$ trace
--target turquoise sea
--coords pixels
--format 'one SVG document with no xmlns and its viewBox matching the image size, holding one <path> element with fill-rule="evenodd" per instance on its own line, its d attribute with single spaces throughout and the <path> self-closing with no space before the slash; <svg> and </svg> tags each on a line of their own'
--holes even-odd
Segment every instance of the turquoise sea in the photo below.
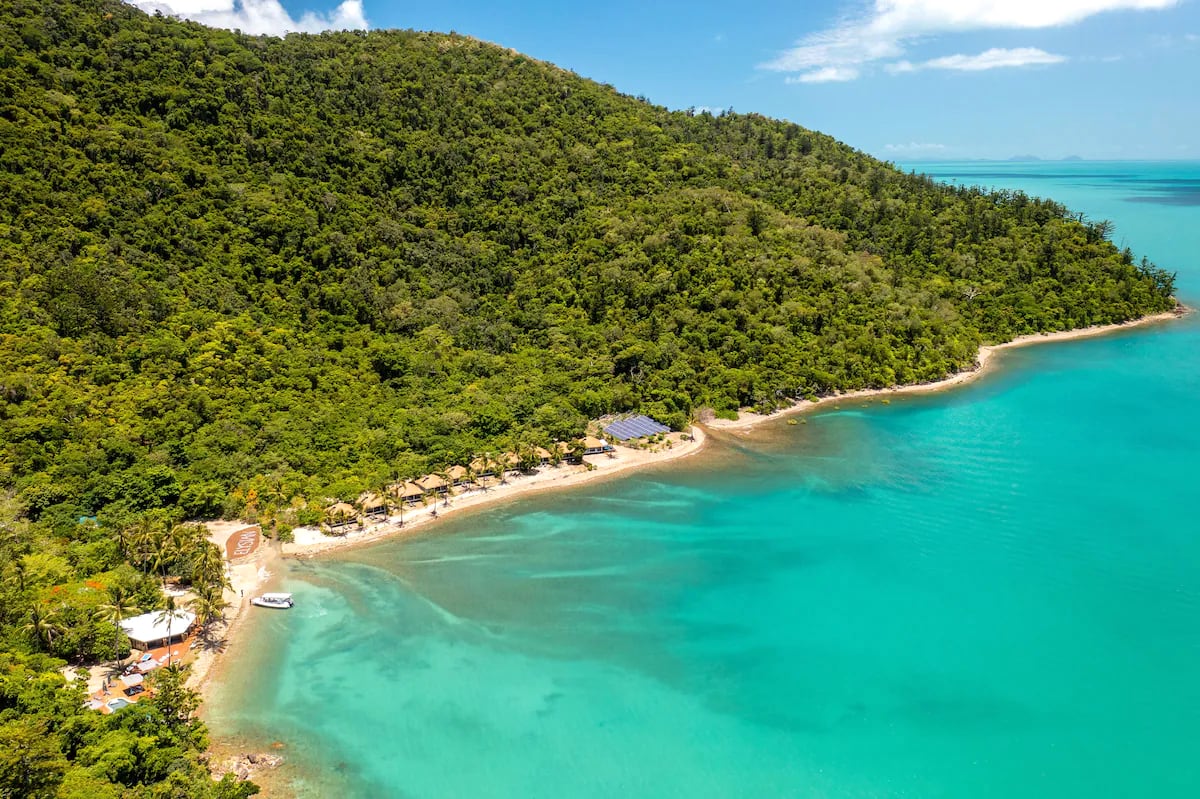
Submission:
<svg viewBox="0 0 1200 799">
<path fill-rule="evenodd" d="M 217 737 L 247 747 L 284 743 L 286 795 L 362 797 L 799 797 L 1196 798 L 1200 793 L 1200 321 L 1195 314 L 1182 322 L 1090 340 L 1005 352 L 998 371 L 963 389 L 883 403 L 848 403 L 792 427 L 776 421 L 749 436 L 725 436 L 699 457 L 599 485 L 539 496 L 447 522 L 417 539 L 286 565 L 280 584 L 298 597 L 295 611 L 255 614 L 229 677 L 208 705 L 208 719 Z M 1200 163 L 988 163 L 912 164 L 940 179 L 1024 189 L 1116 223 L 1114 238 L 1179 274 L 1179 295 L 1200 302 Z"/>
</svg>

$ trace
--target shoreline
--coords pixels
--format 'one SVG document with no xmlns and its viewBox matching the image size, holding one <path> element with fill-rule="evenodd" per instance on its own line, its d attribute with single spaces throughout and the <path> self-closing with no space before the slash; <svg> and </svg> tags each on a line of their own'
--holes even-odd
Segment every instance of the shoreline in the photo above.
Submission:
<svg viewBox="0 0 1200 799">
<path fill-rule="evenodd" d="M 265 540 L 255 553 L 243 561 L 227 566 L 232 587 L 225 597 L 231 602 L 219 638 L 200 652 L 192 664 L 193 671 L 189 684 L 203 692 L 211 681 L 224 649 L 246 617 L 252 593 L 261 590 L 272 580 L 278 562 L 285 558 L 307 558 L 418 534 L 435 522 L 463 511 L 483 509 L 537 492 L 577 486 L 691 456 L 705 449 L 713 433 L 743 433 L 764 423 L 808 413 L 842 401 L 907 394 L 936 393 L 977 381 L 995 368 L 997 353 L 1010 349 L 1096 337 L 1180 319 L 1193 311 L 1182 304 L 1176 309 L 1123 323 L 1020 336 L 1006 343 L 980 346 L 974 369 L 959 372 L 938 381 L 876 389 L 865 389 L 799 402 L 768 415 L 742 411 L 736 420 L 713 419 L 690 427 L 691 440 L 683 440 L 683 432 L 670 435 L 671 448 L 654 451 L 618 446 L 614 457 L 592 456 L 588 466 L 545 467 L 531 475 L 521 475 L 486 490 L 478 489 L 452 497 L 448 506 L 440 502 L 405 511 L 402 524 L 397 516 L 343 536 L 328 536 L 313 528 L 295 528 L 296 541 L 281 544 Z"/>
<path fill-rule="evenodd" d="M 1193 311 L 1181 305 L 1176 310 L 1148 316 L 1125 323 L 1022 336 L 1005 343 L 980 346 L 974 369 L 959 372 L 935 382 L 854 391 L 797 403 L 768 415 L 742 411 L 737 420 L 715 419 L 691 426 L 689 441 L 679 432 L 669 436 L 672 446 L 657 452 L 618 446 L 614 457 L 594 456 L 589 466 L 546 467 L 531 475 L 521 475 L 487 490 L 474 490 L 451 498 L 448 506 L 440 502 L 405 511 L 402 524 L 392 518 L 343 536 L 327 536 L 314 528 L 296 528 L 296 541 L 282 544 L 266 540 L 250 557 L 227 566 L 232 588 L 225 595 L 231 602 L 219 635 L 193 659 L 189 685 L 200 692 L 204 701 L 215 683 L 221 682 L 232 659 L 227 649 L 233 649 L 245 627 L 252 594 L 270 585 L 283 558 L 307 558 L 422 533 L 436 521 L 459 512 L 484 509 L 537 492 L 577 486 L 688 457 L 704 450 L 714 434 L 729 432 L 741 434 L 767 422 L 808 413 L 846 400 L 907 394 L 937 393 L 975 381 L 995 368 L 996 354 L 1009 349 L 1090 338 L 1177 320 Z M 230 747 L 214 740 L 214 750 L 228 754 Z M 259 770 L 251 778 L 269 783 L 272 779 Z"/>
<path fill-rule="evenodd" d="M 901 385 L 875 389 L 863 389 L 821 397 L 816 400 L 803 400 L 770 414 L 761 414 L 750 411 L 742 411 L 736 420 L 714 419 L 701 423 L 711 431 L 743 433 L 766 422 L 809 413 L 828 405 L 859 399 L 911 394 L 936 393 L 970 383 L 990 373 L 995 367 L 997 353 L 1033 345 L 1055 343 L 1091 338 L 1177 320 L 1192 312 L 1191 308 L 1181 305 L 1174 310 L 1151 315 L 1122 323 L 1094 326 L 1063 331 L 1022 335 L 1008 342 L 979 346 L 975 368 L 954 373 L 940 380 L 927 383 Z"/>
<path fill-rule="evenodd" d="M 188 685 L 205 696 L 211 685 L 221 679 L 226 665 L 232 659 L 227 650 L 233 649 L 249 615 L 252 596 L 270 586 L 277 574 L 280 562 L 286 558 L 307 558 L 393 539 L 399 540 L 425 531 L 437 521 L 467 511 L 484 509 L 534 493 L 596 482 L 646 467 L 674 461 L 696 454 L 705 448 L 709 438 L 701 427 L 695 426 L 690 429 L 691 440 L 683 439 L 684 433 L 674 433 L 667 437 L 671 446 L 653 450 L 617 446 L 614 456 L 590 456 L 585 465 L 546 467 L 534 473 L 509 478 L 508 482 L 483 490 L 475 490 L 451 497 L 448 507 L 440 501 L 404 512 L 402 525 L 396 516 L 343 536 L 328 536 L 314 528 L 296 528 L 294 542 L 281 543 L 265 538 L 253 554 L 226 566 L 231 588 L 224 593 L 229 606 L 209 641 L 197 649 L 196 657 L 190 661 L 191 669 Z M 241 523 L 208 522 L 214 541 L 245 525 Z M 217 544 L 225 549 L 223 539 Z"/>
<path fill-rule="evenodd" d="M 296 540 L 279 545 L 282 557 L 306 558 L 329 552 L 350 549 L 387 539 L 407 537 L 444 518 L 464 511 L 486 507 L 533 493 L 595 482 L 646 467 L 674 461 L 696 454 L 706 447 L 708 437 L 703 429 L 693 425 L 689 431 L 670 434 L 667 439 L 671 446 L 653 450 L 641 449 L 617 445 L 613 454 L 588 456 L 585 465 L 546 466 L 529 474 L 521 474 L 507 478 L 507 482 L 485 489 L 476 489 L 451 496 L 448 504 L 441 500 L 416 508 L 405 509 L 402 524 L 398 515 L 342 536 L 328 536 L 314 528 L 296 528 L 293 532 Z"/>
<path fill-rule="evenodd" d="M 214 630 L 205 642 L 197 636 L 196 657 L 189 662 L 191 669 L 188 680 L 188 686 L 200 692 L 203 700 L 211 682 L 218 679 L 224 665 L 230 660 L 228 653 L 237 632 L 242 628 L 252 606 L 250 601 L 254 594 L 267 585 L 275 575 L 280 554 L 276 542 L 264 539 L 254 553 L 235 563 L 226 562 L 226 572 L 231 584 L 223 595 L 228 604 L 221 621 L 213 623 Z"/>
</svg>

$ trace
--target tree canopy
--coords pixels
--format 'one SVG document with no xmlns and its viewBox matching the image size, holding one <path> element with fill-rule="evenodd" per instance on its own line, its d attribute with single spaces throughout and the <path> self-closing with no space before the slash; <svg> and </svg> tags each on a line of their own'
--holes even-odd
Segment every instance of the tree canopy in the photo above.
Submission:
<svg viewBox="0 0 1200 799">
<path fill-rule="evenodd" d="M 383 31 L 252 37 L 152 15 L 113 0 L 7 0 L 0 8 L 0 578 L 0 793 L 6 796 L 242 796 L 253 786 L 209 782 L 198 756 L 205 736 L 173 671 L 155 699 L 106 717 L 81 711 L 82 689 L 57 674 L 61 662 L 93 663 L 128 652 L 119 619 L 160 604 L 159 580 L 170 574 L 195 586 L 206 618 L 219 614 L 223 581 L 219 553 L 184 519 L 312 515 L 312 505 L 491 453 L 576 437 L 591 417 L 636 409 L 679 427 L 705 406 L 725 415 L 842 390 L 935 380 L 974 364 L 978 346 L 1020 334 L 1123 321 L 1172 307 L 1173 276 L 1109 243 L 1110 223 L 1085 221 L 1055 202 L 1013 193 L 941 185 L 855 151 L 826 135 L 752 114 L 673 112 L 500 47 L 453 34 Z"/>
<path fill-rule="evenodd" d="M 971 365 L 979 344 L 1025 333 L 1126 320 L 1170 306 L 1171 277 L 1110 244 L 1107 223 L 1083 223 L 1053 201 L 944 185 L 896 169 L 803 127 L 753 115 L 671 112 L 506 49 L 456 35 L 395 31 L 252 37 L 144 13 L 118 2 L 13 0 L 0 30 L 0 257 L 0 396 L 3 402 L 0 478 L 19 491 L 31 515 L 132 514 L 169 506 L 189 517 L 242 512 L 254 496 L 343 495 L 395 475 L 462 461 L 481 449 L 577 434 L 588 417 L 637 408 L 680 427 L 699 406 L 723 412 L 839 390 L 932 380 Z"/>
</svg>

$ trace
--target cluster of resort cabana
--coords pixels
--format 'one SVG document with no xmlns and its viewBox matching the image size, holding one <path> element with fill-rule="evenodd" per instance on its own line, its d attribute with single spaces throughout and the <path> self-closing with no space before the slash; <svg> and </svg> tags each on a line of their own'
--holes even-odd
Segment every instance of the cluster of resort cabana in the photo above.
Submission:
<svg viewBox="0 0 1200 799">
<path fill-rule="evenodd" d="M 417 479 L 398 482 L 388 486 L 384 496 L 370 491 L 362 493 L 353 504 L 344 501 L 333 504 L 325 510 L 324 526 L 331 534 L 342 534 L 364 522 L 383 521 L 389 517 L 392 508 L 416 507 L 440 500 L 447 500 L 453 494 L 479 489 L 484 490 L 505 482 L 508 476 L 527 473 L 541 467 L 580 463 L 587 456 L 614 452 L 614 448 L 608 441 L 594 436 L 588 436 L 574 443 L 555 442 L 550 449 L 535 446 L 522 453 L 510 452 L 493 457 L 481 456 L 474 459 L 467 466 L 454 465 L 441 472 L 431 473 Z"/>
</svg>

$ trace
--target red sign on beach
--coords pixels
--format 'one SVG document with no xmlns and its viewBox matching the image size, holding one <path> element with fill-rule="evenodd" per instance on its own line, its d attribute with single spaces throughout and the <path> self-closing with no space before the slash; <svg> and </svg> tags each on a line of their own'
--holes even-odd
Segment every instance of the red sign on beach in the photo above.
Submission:
<svg viewBox="0 0 1200 799">
<path fill-rule="evenodd" d="M 252 554 L 257 549 L 261 538 L 259 526 L 253 526 L 236 532 L 230 535 L 226 542 L 227 558 L 231 560 Z"/>
</svg>

